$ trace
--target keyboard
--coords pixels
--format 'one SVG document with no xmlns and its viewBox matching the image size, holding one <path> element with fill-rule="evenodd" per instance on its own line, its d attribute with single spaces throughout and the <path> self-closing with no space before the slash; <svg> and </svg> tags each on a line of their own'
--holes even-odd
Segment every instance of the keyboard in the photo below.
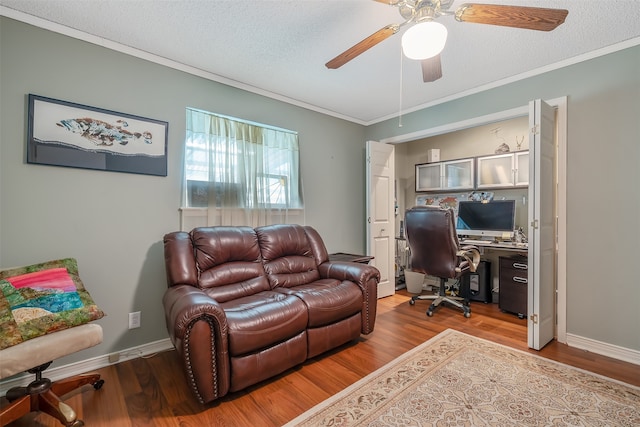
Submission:
<svg viewBox="0 0 640 427">
<path fill-rule="evenodd" d="M 490 246 L 497 248 L 517 248 L 528 249 L 528 243 L 504 242 L 496 242 L 489 240 L 470 239 L 466 239 L 461 241 L 462 246 L 463 245 Z"/>
<path fill-rule="evenodd" d="M 493 244 L 493 241 L 487 240 L 480 240 L 470 239 L 466 239 L 461 242 L 461 243 L 466 244 L 476 245 L 477 244 L 484 245 Z"/>
</svg>

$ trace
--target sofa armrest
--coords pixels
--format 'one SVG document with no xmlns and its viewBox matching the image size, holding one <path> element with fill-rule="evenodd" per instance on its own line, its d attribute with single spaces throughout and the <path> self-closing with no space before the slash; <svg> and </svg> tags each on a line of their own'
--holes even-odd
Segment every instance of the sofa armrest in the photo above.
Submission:
<svg viewBox="0 0 640 427">
<path fill-rule="evenodd" d="M 196 265 L 194 254 L 194 250 L 189 233 L 185 232 L 173 232 L 165 235 L 163 239 L 164 247 L 165 267 L 166 271 L 167 283 L 169 287 L 179 284 L 188 284 L 194 286 L 198 286 L 198 269 Z"/>
<path fill-rule="evenodd" d="M 218 302 L 211 298 L 199 288 L 187 285 L 175 285 L 166 291 L 163 300 L 166 321 L 170 339 L 184 362 L 184 367 L 190 384 L 198 399 L 202 403 L 209 402 L 227 394 L 229 389 L 230 379 L 230 372 L 228 352 L 228 326 L 226 316 Z"/>
<path fill-rule="evenodd" d="M 361 288 L 363 295 L 362 326 L 361 333 L 368 334 L 372 332 L 374 328 L 377 309 L 377 289 L 380 278 L 380 274 L 379 270 L 372 266 L 360 263 L 340 261 L 328 261 L 319 265 L 319 271 L 321 278 L 330 278 L 345 281 L 350 281 L 356 284 Z"/>
</svg>

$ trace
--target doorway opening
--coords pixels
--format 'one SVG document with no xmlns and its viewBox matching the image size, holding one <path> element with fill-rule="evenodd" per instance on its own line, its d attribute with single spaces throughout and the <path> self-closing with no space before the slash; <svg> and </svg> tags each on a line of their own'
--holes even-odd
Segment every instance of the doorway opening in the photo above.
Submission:
<svg viewBox="0 0 640 427">
<path fill-rule="evenodd" d="M 555 109 L 555 125 L 555 162 L 556 166 L 555 195 L 555 218 L 556 222 L 555 233 L 556 246 L 555 299 L 555 337 L 558 342 L 566 343 L 566 196 L 566 161 L 567 139 L 567 96 L 545 101 Z M 517 108 L 458 122 L 384 139 L 379 142 L 391 144 L 400 144 L 481 126 L 491 125 L 495 123 L 528 116 L 529 112 L 529 106 Z"/>
</svg>

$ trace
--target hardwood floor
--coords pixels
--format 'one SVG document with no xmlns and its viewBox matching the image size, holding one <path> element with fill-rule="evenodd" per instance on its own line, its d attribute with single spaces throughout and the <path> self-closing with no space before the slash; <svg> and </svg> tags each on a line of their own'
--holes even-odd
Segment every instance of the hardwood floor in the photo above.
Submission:
<svg viewBox="0 0 640 427">
<path fill-rule="evenodd" d="M 98 370 L 106 384 L 96 392 L 90 385 L 65 395 L 65 402 L 72 406 L 89 427 L 167 426 L 193 427 L 210 426 L 280 426 L 410 349 L 448 328 L 457 330 L 629 383 L 640 387 L 640 367 L 553 342 L 538 352 L 527 349 L 527 334 L 526 321 L 500 311 L 496 304 L 472 303 L 472 316 L 467 319 L 457 310 L 444 307 L 437 310 L 431 318 L 425 316 L 428 301 L 419 301 L 413 306 L 408 305 L 409 294 L 402 290 L 395 295 L 379 300 L 377 322 L 373 333 L 341 348 L 311 360 L 299 367 L 244 391 L 230 395 L 209 405 L 199 405 L 185 381 L 181 362 L 172 350 L 147 358 L 139 358 Z M 44 414 L 31 414 L 9 425 L 12 426 L 52 427 L 61 425 Z"/>
</svg>

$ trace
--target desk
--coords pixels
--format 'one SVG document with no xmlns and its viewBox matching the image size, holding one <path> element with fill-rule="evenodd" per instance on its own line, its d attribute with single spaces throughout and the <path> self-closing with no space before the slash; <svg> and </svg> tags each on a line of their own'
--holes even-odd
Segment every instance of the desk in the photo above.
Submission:
<svg viewBox="0 0 640 427">
<path fill-rule="evenodd" d="M 526 271 L 528 263 L 528 243 L 498 242 L 486 240 L 461 239 L 459 244 L 476 246 L 479 250 L 484 261 L 489 261 L 489 266 L 499 266 L 488 273 L 492 295 L 492 301 L 498 303 L 501 310 L 515 314 L 522 318 L 526 317 L 527 309 L 527 280 Z M 508 267 L 512 261 L 516 261 L 521 266 L 517 275 Z"/>
</svg>

